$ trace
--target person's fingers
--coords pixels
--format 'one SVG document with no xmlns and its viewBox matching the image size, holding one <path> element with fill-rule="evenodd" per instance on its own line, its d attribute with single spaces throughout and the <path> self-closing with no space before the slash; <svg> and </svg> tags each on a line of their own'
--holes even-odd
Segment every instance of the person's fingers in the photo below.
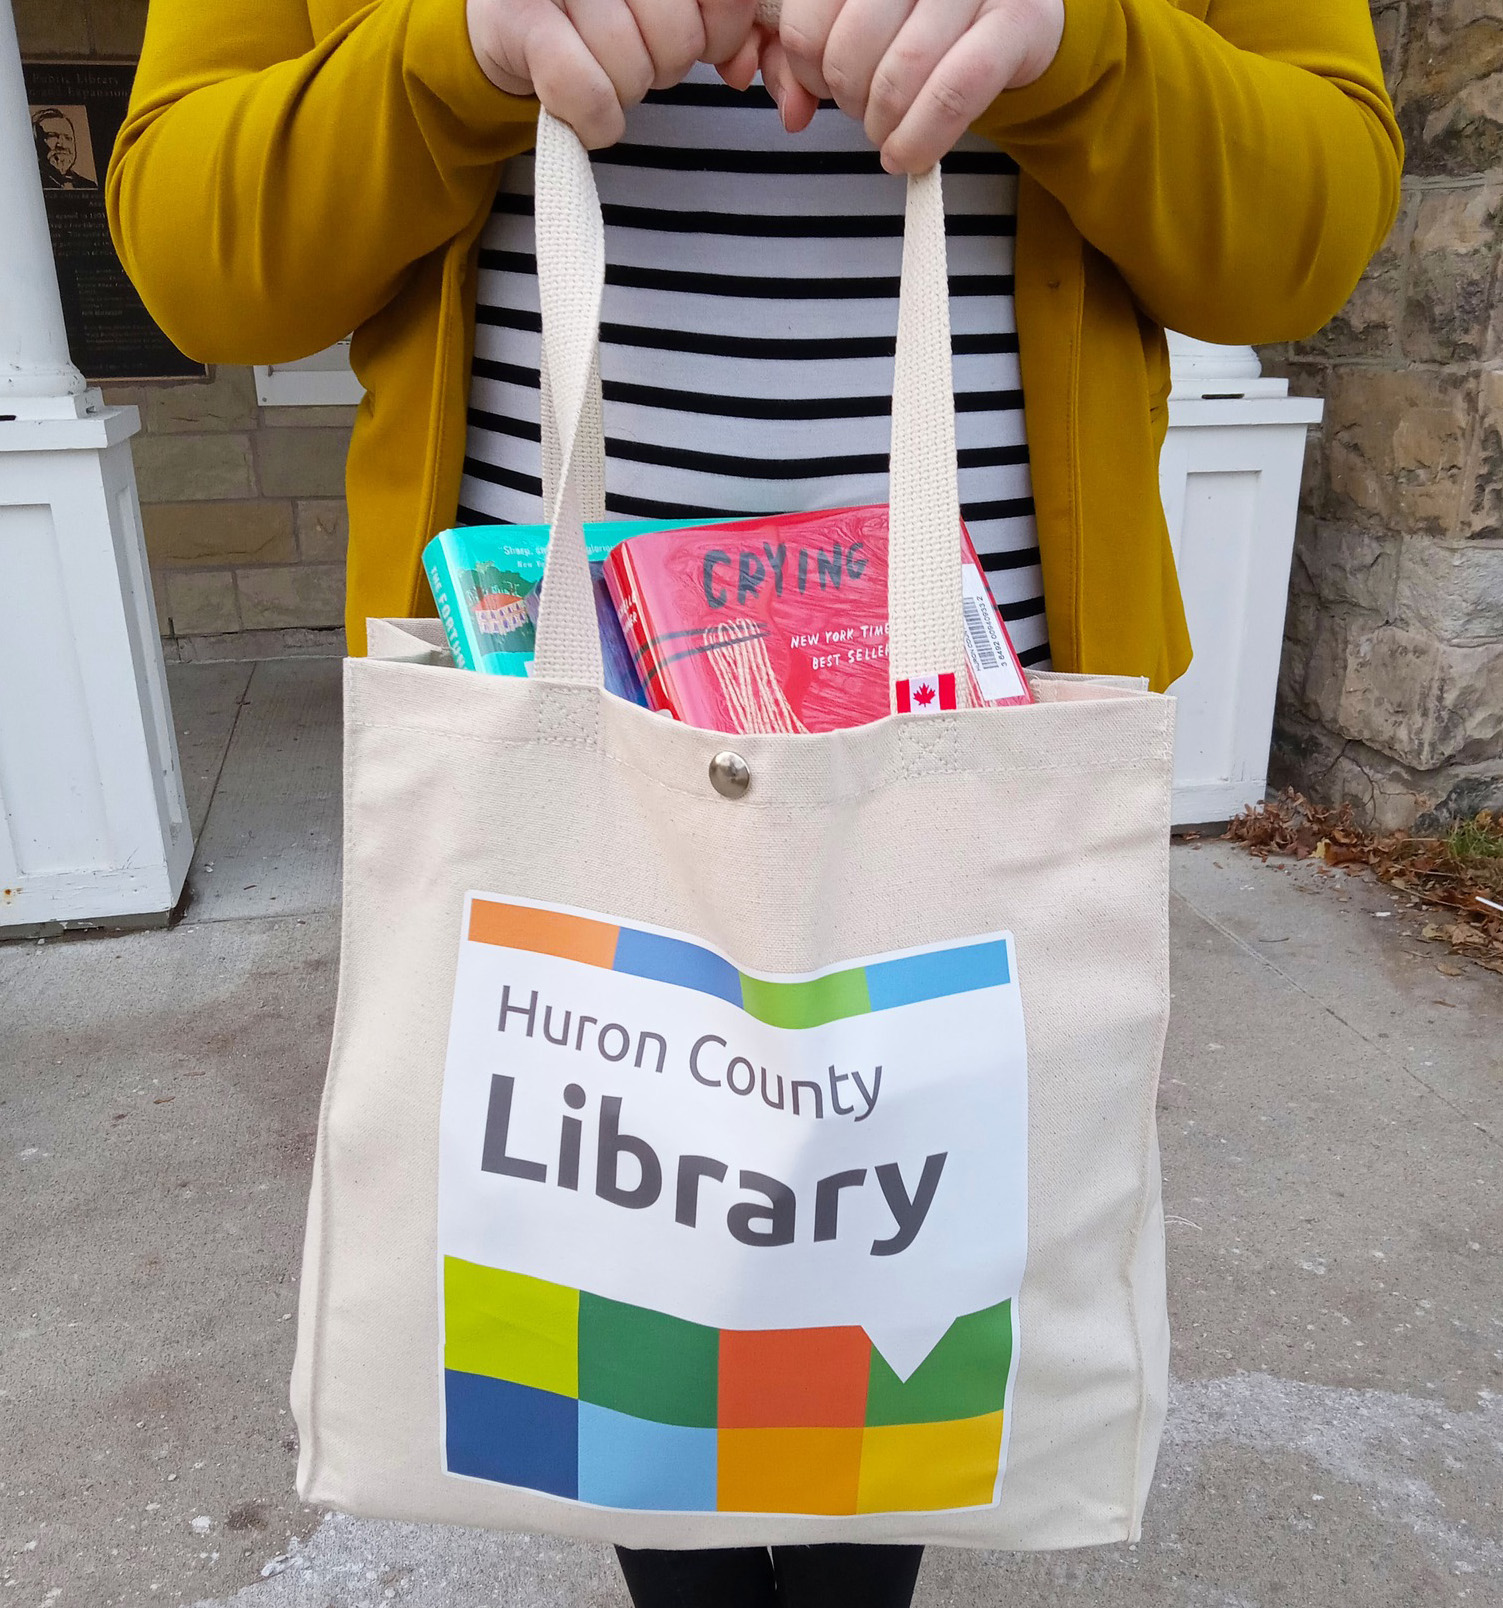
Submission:
<svg viewBox="0 0 1503 1608">
<path fill-rule="evenodd" d="M 758 26 L 752 30 L 737 52 L 727 60 L 715 64 L 717 72 L 730 87 L 742 92 L 748 89 L 757 73 L 767 37 L 765 30 Z"/>
<path fill-rule="evenodd" d="M 518 0 L 512 5 L 502 0 L 467 0 L 467 23 L 471 44 L 479 66 L 490 81 L 506 93 L 522 97 L 533 94 L 531 78 L 526 62 L 526 41 L 529 14 L 541 6 L 550 11 L 556 10 L 551 0 Z"/>
<path fill-rule="evenodd" d="M 564 0 L 568 19 L 592 56 L 614 86 L 619 104 L 623 107 L 636 105 L 654 84 L 657 69 L 640 32 L 632 10 L 625 0 Z"/>
<path fill-rule="evenodd" d="M 705 40 L 700 59 L 716 64 L 735 58 L 745 50 L 755 27 L 756 0 L 700 0 L 701 22 Z"/>
<path fill-rule="evenodd" d="M 823 77 L 822 65 L 828 36 L 845 0 L 783 0 L 779 26 L 779 39 L 793 75 L 815 98 L 827 98 L 831 89 Z"/>
<path fill-rule="evenodd" d="M 680 82 L 691 66 L 703 56 L 707 42 L 703 18 L 697 0 L 628 0 L 633 17 L 653 64 L 654 74 L 651 88 L 668 88 Z"/>
<path fill-rule="evenodd" d="M 914 11 L 914 0 L 847 0 L 832 25 L 823 55 L 822 74 L 838 107 L 858 122 L 864 121 L 872 76 Z"/>
<path fill-rule="evenodd" d="M 938 63 L 897 127 L 882 144 L 882 164 L 890 172 L 918 173 L 929 169 L 947 153 L 978 115 L 1013 81 L 1028 56 L 1028 41 L 998 12 L 987 12 Z"/>
<path fill-rule="evenodd" d="M 868 137 L 879 149 L 900 123 L 938 67 L 976 20 L 976 0 L 920 0 L 869 73 L 864 103 L 859 114 Z M 833 37 L 829 54 L 833 56 L 840 42 Z"/>
<path fill-rule="evenodd" d="M 796 134 L 807 128 L 818 109 L 819 101 L 794 75 L 782 45 L 775 35 L 767 39 L 761 54 L 760 63 L 763 82 L 778 106 L 781 119 L 787 132 Z"/>
<path fill-rule="evenodd" d="M 551 4 L 539 7 L 526 36 L 524 47 L 527 75 L 539 100 L 553 115 L 570 125 L 587 148 L 596 149 L 615 143 L 625 131 L 624 113 L 614 83 L 563 13 Z"/>
</svg>

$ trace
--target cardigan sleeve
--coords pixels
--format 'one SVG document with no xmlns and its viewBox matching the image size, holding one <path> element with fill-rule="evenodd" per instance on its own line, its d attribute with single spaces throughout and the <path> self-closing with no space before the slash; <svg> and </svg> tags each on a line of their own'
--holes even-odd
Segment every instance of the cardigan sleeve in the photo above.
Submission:
<svg viewBox="0 0 1503 1608">
<path fill-rule="evenodd" d="M 387 305 L 412 265 L 462 232 L 484 207 L 501 161 L 534 143 L 537 102 L 500 93 L 482 74 L 468 40 L 465 0 L 373 0 L 321 40 L 311 36 L 307 0 L 153 0 L 132 102 L 107 175 L 107 205 L 116 248 L 152 315 L 183 350 L 198 360 L 242 363 L 288 361 L 334 342 Z"/>
<path fill-rule="evenodd" d="M 976 126 L 1062 203 L 1082 236 L 1117 266 L 1146 312 L 1159 322 L 1205 341 L 1261 343 L 1303 337 L 1340 309 L 1398 213 L 1403 146 L 1383 80 L 1367 0 L 1210 0 L 1204 20 L 1163 0 L 1065 0 L 1065 32 L 1056 60 L 1032 86 L 1002 94 Z"/>
</svg>

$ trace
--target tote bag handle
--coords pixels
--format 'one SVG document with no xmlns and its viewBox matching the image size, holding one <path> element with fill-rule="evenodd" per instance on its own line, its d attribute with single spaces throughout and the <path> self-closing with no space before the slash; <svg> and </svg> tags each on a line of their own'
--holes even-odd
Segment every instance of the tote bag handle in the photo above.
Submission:
<svg viewBox="0 0 1503 1608">
<path fill-rule="evenodd" d="M 544 491 L 551 524 L 533 677 L 596 687 L 603 683 L 603 665 L 583 528 L 584 519 L 599 517 L 604 458 L 598 367 L 599 322 L 604 280 L 604 233 L 599 198 L 587 153 L 571 129 L 544 110 L 539 115 L 535 193 L 536 246 L 542 325 Z M 908 179 L 892 413 L 889 561 L 889 655 L 892 680 L 953 672 L 959 702 L 964 702 L 967 683 L 958 532 L 959 519 L 946 248 L 940 174 L 938 168 Z"/>
</svg>

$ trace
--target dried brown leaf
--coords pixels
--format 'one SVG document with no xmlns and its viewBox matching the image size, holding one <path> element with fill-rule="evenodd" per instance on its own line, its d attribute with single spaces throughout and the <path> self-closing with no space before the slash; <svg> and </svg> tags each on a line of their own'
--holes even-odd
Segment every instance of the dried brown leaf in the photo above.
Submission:
<svg viewBox="0 0 1503 1608">
<path fill-rule="evenodd" d="M 1454 828 L 1446 838 L 1422 838 L 1403 831 L 1376 835 L 1358 827 L 1349 804 L 1335 809 L 1317 805 L 1290 789 L 1248 810 L 1230 825 L 1225 836 L 1266 862 L 1271 856 L 1296 859 L 1315 858 L 1323 873 L 1340 866 L 1350 874 L 1367 867 L 1383 882 L 1409 898 L 1415 906 L 1446 913 L 1452 920 L 1424 925 L 1421 935 L 1481 962 L 1487 957 L 1489 969 L 1503 969 L 1503 913 L 1478 902 L 1479 895 L 1503 903 L 1503 825 L 1488 811 Z"/>
</svg>

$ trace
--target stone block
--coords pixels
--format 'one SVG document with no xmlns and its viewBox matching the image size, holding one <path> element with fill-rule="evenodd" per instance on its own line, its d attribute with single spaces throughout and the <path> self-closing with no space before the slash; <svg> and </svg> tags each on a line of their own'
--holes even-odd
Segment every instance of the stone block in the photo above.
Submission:
<svg viewBox="0 0 1503 1608">
<path fill-rule="evenodd" d="M 1492 283 L 1503 216 L 1503 184 L 1490 182 L 1428 192 L 1419 201 L 1410 247 L 1401 341 L 1404 354 L 1414 361 L 1448 363 L 1472 361 L 1482 356 L 1490 336 Z"/>
<path fill-rule="evenodd" d="M 1404 313 L 1404 279 L 1417 217 L 1421 209 L 1420 193 L 1407 189 L 1396 222 L 1342 310 L 1321 330 L 1300 345 L 1298 351 L 1337 358 L 1390 356 L 1397 354 L 1399 333 Z"/>
<path fill-rule="evenodd" d="M 1503 816 L 1503 766 L 1458 777 L 1436 804 L 1414 823 L 1417 832 L 1441 835 L 1457 823 L 1470 820 L 1484 810 L 1491 811 L 1495 817 Z"/>
<path fill-rule="evenodd" d="M 16 26 L 23 57 L 68 56 L 87 56 L 91 49 L 88 15 L 84 0 L 13 0 Z"/>
<path fill-rule="evenodd" d="M 233 572 L 228 570 L 166 570 L 158 578 L 166 596 L 166 610 L 172 634 L 179 635 L 236 631 L 241 627 Z"/>
<path fill-rule="evenodd" d="M 144 419 L 150 434 L 196 433 L 222 431 L 253 431 L 258 425 L 258 411 L 252 370 L 225 365 L 216 368 L 210 380 L 148 387 Z"/>
<path fill-rule="evenodd" d="M 1300 483 L 1299 510 L 1302 517 L 1317 516 L 1327 503 L 1328 491 L 1327 454 L 1322 430 L 1312 429 L 1306 432 Z"/>
<path fill-rule="evenodd" d="M 1301 523 L 1296 550 L 1298 566 L 1303 570 L 1320 605 L 1348 605 L 1386 618 L 1392 610 L 1400 553 L 1400 539 L 1388 532 L 1307 519 Z"/>
<path fill-rule="evenodd" d="M 321 428 L 350 430 L 354 425 L 359 409 L 354 406 L 321 405 L 315 406 L 287 406 L 279 405 L 265 408 L 261 421 L 266 428 L 316 429 Z"/>
<path fill-rule="evenodd" d="M 1310 655 L 1321 620 L 1319 601 L 1302 566 L 1298 562 L 1293 567 L 1285 617 L 1285 627 L 1278 683 L 1278 701 L 1281 706 L 1299 707 L 1309 667 Z"/>
<path fill-rule="evenodd" d="M 1289 394 L 1317 398 L 1325 397 L 1328 386 L 1329 363 L 1321 355 L 1309 353 L 1307 341 L 1283 348 L 1259 348 L 1265 377 L 1280 377 L 1289 380 Z"/>
<path fill-rule="evenodd" d="M 1281 348 L 1258 348 L 1265 378 L 1287 378 L 1291 395 L 1323 399 L 1329 390 L 1331 363 L 1304 355 L 1304 344 L 1291 349 Z M 1320 430 L 1306 431 L 1303 464 L 1300 485 L 1300 508 L 1303 514 L 1316 515 L 1324 508 L 1326 481 L 1326 456 L 1323 436 Z"/>
<path fill-rule="evenodd" d="M 1465 645 L 1503 643 L 1503 543 L 1487 542 L 1443 543 L 1423 536 L 1404 539 L 1398 570 L 1394 617 L 1399 624 L 1428 633 L 1444 642 Z"/>
<path fill-rule="evenodd" d="M 294 562 L 297 556 L 292 504 L 268 500 L 232 502 L 145 504 L 142 510 L 148 552 L 154 565 L 255 564 Z"/>
<path fill-rule="evenodd" d="M 154 503 L 239 499 L 256 495 L 249 437 L 238 433 L 226 434 L 139 436 L 132 443 L 139 490 L 143 501 Z"/>
<path fill-rule="evenodd" d="M 344 566 L 303 564 L 291 566 L 241 570 L 237 575 L 242 620 L 246 629 L 305 627 L 332 627 L 344 623 Z"/>
<path fill-rule="evenodd" d="M 1374 831 L 1386 832 L 1409 827 L 1419 814 L 1433 805 L 1442 786 L 1436 773 L 1421 771 L 1357 742 L 1345 743 L 1329 768 L 1322 775 L 1318 789 L 1321 802 L 1332 805 L 1351 803 L 1359 821 Z"/>
<path fill-rule="evenodd" d="M 1329 491 L 1324 512 L 1345 522 L 1448 535 L 1456 529 L 1460 512 L 1475 393 L 1474 381 L 1467 375 L 1430 370 L 1405 372 L 1337 366 L 1330 371 L 1324 433 Z"/>
<path fill-rule="evenodd" d="M 1503 374 L 1489 370 L 1481 375 L 1479 383 L 1475 444 L 1470 471 L 1470 485 L 1461 534 L 1488 539 L 1503 538 Z"/>
<path fill-rule="evenodd" d="M 1319 611 L 1315 616 L 1309 639 L 1304 652 L 1304 675 L 1289 687 L 1290 702 L 1305 716 L 1334 732 L 1340 718 L 1346 685 L 1349 643 L 1354 623 L 1344 614 Z M 1371 619 L 1361 623 L 1369 632 L 1381 622 Z"/>
<path fill-rule="evenodd" d="M 135 406 L 139 411 L 143 426 L 147 419 L 151 398 L 152 386 L 143 384 L 138 385 L 106 383 L 100 387 L 105 405 L 111 407 Z"/>
<path fill-rule="evenodd" d="M 1407 146 L 1406 169 L 1413 175 L 1474 176 L 1498 169 L 1503 163 L 1503 16 L 1494 0 L 1411 0 L 1403 66 L 1396 97 L 1398 116 Z"/>
<path fill-rule="evenodd" d="M 296 524 L 299 555 L 306 562 L 344 562 L 348 543 L 348 512 L 344 501 L 320 500 L 301 501 L 296 506 Z"/>
<path fill-rule="evenodd" d="M 1356 741 L 1340 738 L 1282 707 L 1277 713 L 1268 779 L 1273 788 L 1293 787 L 1318 804 L 1334 806 L 1350 802 L 1360 825 L 1379 831 L 1414 828 L 1419 833 L 1442 833 L 1457 819 L 1468 818 L 1482 808 L 1503 808 L 1503 782 L 1503 762 L 1473 766 L 1443 766 L 1424 772 Z"/>
<path fill-rule="evenodd" d="M 1395 348 L 1402 315 L 1401 293 L 1402 269 L 1399 265 L 1374 263 L 1366 272 L 1343 307 L 1327 325 L 1304 343 L 1305 349 L 1334 357 L 1360 356 L 1375 357 L 1390 355 Z"/>
<path fill-rule="evenodd" d="M 261 489 L 265 495 L 296 498 L 341 498 L 344 494 L 346 461 L 350 431 L 345 428 L 289 429 L 267 429 L 258 433 L 256 444 Z"/>
<path fill-rule="evenodd" d="M 1445 764 L 1477 763 L 1503 755 L 1503 645 L 1464 646 L 1442 643 L 1425 634 L 1389 624 L 1372 627 L 1360 619 L 1327 620 L 1316 640 L 1304 689 L 1304 712 L 1338 735 L 1354 739 L 1415 769 L 1429 771 Z"/>
<path fill-rule="evenodd" d="M 1319 795 L 1320 780 L 1339 757 L 1346 741 L 1304 717 L 1296 708 L 1281 702 L 1276 708 L 1268 780 L 1271 788 L 1293 787 L 1315 800 Z"/>
<path fill-rule="evenodd" d="M 1402 66 L 1401 54 L 1404 34 L 1402 4 L 1375 4 L 1371 13 L 1386 83 L 1391 94 L 1396 90 Z"/>
<path fill-rule="evenodd" d="M 89 14 L 94 53 L 101 56 L 115 56 L 133 60 L 139 58 L 145 31 L 148 0 L 89 0 Z"/>
</svg>

